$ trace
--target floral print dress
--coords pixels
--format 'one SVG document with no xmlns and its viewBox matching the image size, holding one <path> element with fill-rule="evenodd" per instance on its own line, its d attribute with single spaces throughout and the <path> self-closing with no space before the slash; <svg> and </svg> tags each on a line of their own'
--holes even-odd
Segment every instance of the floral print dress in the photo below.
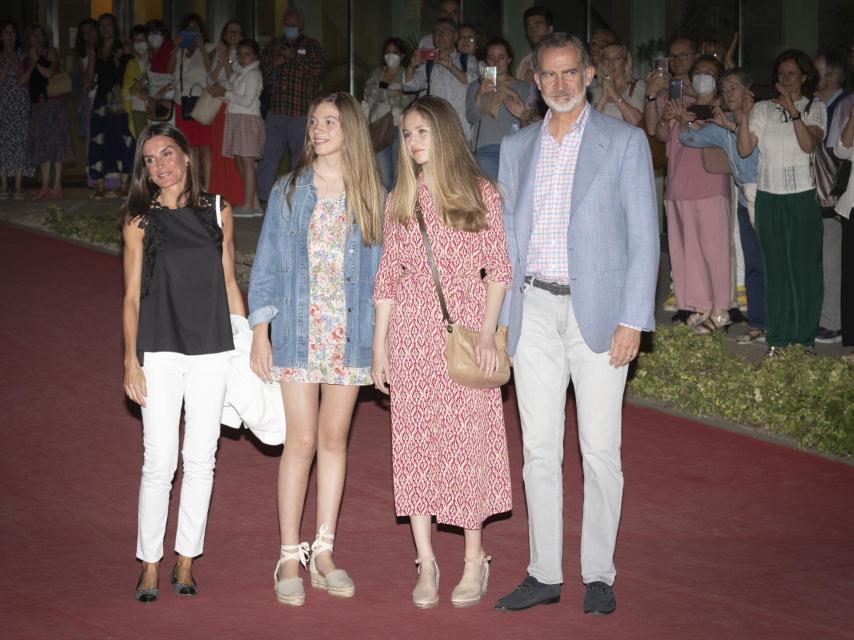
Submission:
<svg viewBox="0 0 854 640">
<path fill-rule="evenodd" d="M 0 66 L 5 74 L 0 89 L 0 173 L 7 176 L 12 176 L 18 171 L 29 177 L 33 175 L 33 167 L 28 158 L 28 138 L 30 103 L 27 87 L 18 85 L 17 80 L 19 69 L 24 56 L 22 52 L 16 50 L 9 61 L 0 52 Z"/>
<path fill-rule="evenodd" d="M 277 368 L 275 377 L 285 382 L 319 383 L 347 385 L 366 385 L 371 383 L 370 368 L 357 368 L 344 366 L 347 315 L 344 282 L 344 250 L 348 225 L 345 193 L 336 197 L 320 199 L 312 215 L 308 233 L 309 265 L 309 315 L 308 360 L 306 368 Z"/>
</svg>

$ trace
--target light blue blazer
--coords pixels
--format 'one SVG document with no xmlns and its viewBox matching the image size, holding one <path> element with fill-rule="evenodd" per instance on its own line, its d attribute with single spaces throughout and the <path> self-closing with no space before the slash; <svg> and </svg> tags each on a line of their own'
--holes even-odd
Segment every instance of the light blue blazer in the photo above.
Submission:
<svg viewBox="0 0 854 640">
<path fill-rule="evenodd" d="M 593 351 L 599 353 L 608 351 L 615 328 L 622 324 L 650 331 L 654 330 L 654 302 L 660 249 L 656 194 L 649 145 L 643 131 L 620 120 L 599 113 L 591 108 L 583 135 L 572 189 L 567 240 L 572 306 L 583 337 Z M 523 292 L 531 233 L 537 158 L 540 150 L 541 122 L 504 138 L 501 146 L 499 180 L 504 195 L 504 221 L 513 275 L 512 285 L 502 308 L 501 322 L 509 325 L 508 352 L 514 354 L 519 339 L 523 313 Z"/>
</svg>

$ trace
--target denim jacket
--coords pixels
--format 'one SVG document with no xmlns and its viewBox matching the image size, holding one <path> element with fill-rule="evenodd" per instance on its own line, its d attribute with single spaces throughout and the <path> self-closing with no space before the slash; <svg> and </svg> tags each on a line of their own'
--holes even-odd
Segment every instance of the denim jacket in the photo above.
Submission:
<svg viewBox="0 0 854 640">
<path fill-rule="evenodd" d="M 286 188 L 290 175 L 280 178 L 271 192 L 252 270 L 248 296 L 250 326 L 270 322 L 274 366 L 300 369 L 308 364 L 309 305 L 309 272 L 308 233 L 310 221 L 317 202 L 317 195 L 313 183 L 313 172 L 309 167 L 298 177 L 290 206 L 287 201 Z M 344 364 L 350 367 L 365 368 L 371 366 L 374 317 L 372 298 L 375 276 L 381 253 L 381 245 L 364 246 L 358 225 L 354 224 L 346 239 L 344 258 L 344 282 L 347 313 Z"/>
</svg>

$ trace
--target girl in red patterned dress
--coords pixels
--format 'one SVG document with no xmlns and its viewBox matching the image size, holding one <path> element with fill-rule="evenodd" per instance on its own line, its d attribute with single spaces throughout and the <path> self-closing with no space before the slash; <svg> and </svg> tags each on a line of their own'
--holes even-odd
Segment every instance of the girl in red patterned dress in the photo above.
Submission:
<svg viewBox="0 0 854 640">
<path fill-rule="evenodd" d="M 490 560 L 482 545 L 482 524 L 487 517 L 512 509 L 506 440 L 500 389 L 472 389 L 453 383 L 447 375 L 441 310 L 415 213 L 416 202 L 421 207 L 451 318 L 461 325 L 480 330 L 477 362 L 486 374 L 497 368 L 496 324 L 511 274 L 501 214 L 501 199 L 494 185 L 481 174 L 469 150 L 454 108 L 443 99 L 429 96 L 414 102 L 403 112 L 398 180 L 386 202 L 383 253 L 375 283 L 376 318 L 371 375 L 377 388 L 391 395 L 393 470 L 396 513 L 400 516 L 409 516 L 417 552 L 418 581 L 412 595 L 415 606 L 424 609 L 438 604 L 439 571 L 431 544 L 431 520 L 464 528 L 465 547 L 463 576 L 450 597 L 454 607 L 478 604 L 486 593 Z"/>
</svg>

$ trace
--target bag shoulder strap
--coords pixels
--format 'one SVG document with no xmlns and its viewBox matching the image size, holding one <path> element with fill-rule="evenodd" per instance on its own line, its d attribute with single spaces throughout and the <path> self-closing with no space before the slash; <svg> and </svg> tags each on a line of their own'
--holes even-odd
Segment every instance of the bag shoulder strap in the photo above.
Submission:
<svg viewBox="0 0 854 640">
<path fill-rule="evenodd" d="M 453 324 L 449 314 L 441 285 L 437 268 L 429 237 L 427 231 L 420 205 L 416 194 L 416 199 L 415 216 L 417 220 L 425 250 L 439 300 L 445 326 L 450 330 L 450 325 Z"/>
<path fill-rule="evenodd" d="M 434 60 L 427 60 L 425 66 L 425 71 L 427 86 L 426 91 L 426 95 L 431 95 L 431 77 L 434 66 Z"/>
</svg>

